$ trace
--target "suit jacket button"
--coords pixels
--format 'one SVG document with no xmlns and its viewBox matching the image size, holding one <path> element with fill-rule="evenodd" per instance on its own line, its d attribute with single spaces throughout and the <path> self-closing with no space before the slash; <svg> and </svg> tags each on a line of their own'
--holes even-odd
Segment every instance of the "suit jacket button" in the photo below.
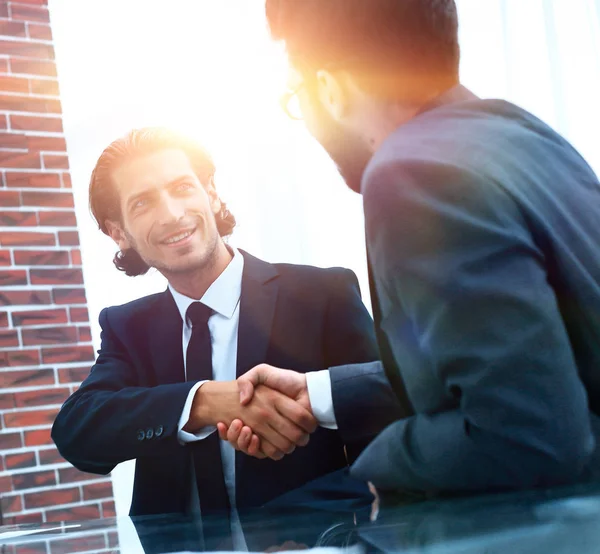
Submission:
<svg viewBox="0 0 600 554">
<path fill-rule="evenodd" d="M 138 441 L 143 441 L 145 438 L 145 434 L 143 430 L 138 430 L 137 433 L 137 437 Z"/>
<path fill-rule="evenodd" d="M 154 434 L 153 428 L 152 430 L 151 428 L 146 431 L 146 435 L 145 435 L 148 440 L 153 438 Z"/>
<path fill-rule="evenodd" d="M 159 425 L 155 430 L 155 437 L 159 437 L 163 434 L 164 430 L 163 426 L 161 425 Z"/>
</svg>

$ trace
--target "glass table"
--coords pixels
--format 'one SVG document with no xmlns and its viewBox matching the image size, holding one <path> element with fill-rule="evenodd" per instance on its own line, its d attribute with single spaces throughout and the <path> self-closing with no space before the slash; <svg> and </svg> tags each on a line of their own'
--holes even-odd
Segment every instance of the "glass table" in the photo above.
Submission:
<svg viewBox="0 0 600 554">
<path fill-rule="evenodd" d="M 589 554 L 600 552 L 600 484 L 553 490 L 409 502 L 404 498 L 382 498 L 376 521 L 370 521 L 371 508 L 352 509 L 335 501 L 322 503 L 318 506 L 296 506 L 258 509 L 240 515 L 245 538 L 249 551 L 266 552 L 314 549 L 318 552 L 348 552 L 353 554 L 398 552 L 438 554 L 549 553 Z M 76 523 L 29 525 L 0 527 L 0 554 L 26 554 L 111 553 L 154 554 L 172 552 L 231 551 L 231 542 L 219 518 L 200 521 L 177 515 L 158 515 L 139 518 L 100 519 Z"/>
</svg>

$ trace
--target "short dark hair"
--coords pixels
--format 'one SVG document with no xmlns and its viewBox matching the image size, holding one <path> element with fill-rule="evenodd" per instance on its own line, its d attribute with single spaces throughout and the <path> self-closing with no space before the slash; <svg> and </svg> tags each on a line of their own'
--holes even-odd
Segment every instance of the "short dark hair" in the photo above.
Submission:
<svg viewBox="0 0 600 554">
<path fill-rule="evenodd" d="M 361 85 L 371 92 L 377 92 L 383 80 L 393 80 L 395 75 L 399 83 L 408 73 L 416 79 L 426 82 L 434 81 L 450 86 L 458 82 L 460 53 L 458 41 L 458 17 L 455 0 L 266 0 L 266 14 L 272 37 L 285 42 L 290 61 L 315 69 L 339 65 L 356 75 Z"/>
<path fill-rule="evenodd" d="M 109 236 L 106 220 L 122 221 L 118 192 L 113 179 L 113 172 L 124 163 L 137 157 L 169 149 L 178 149 L 186 154 L 200 182 L 204 185 L 212 183 L 216 168 L 210 155 L 202 146 L 192 139 L 173 130 L 161 127 L 148 127 L 134 130 L 112 142 L 101 154 L 92 173 L 89 190 L 89 198 L 90 210 L 100 229 Z M 118 251 L 113 260 L 116 268 L 131 276 L 144 275 L 150 268 L 133 248 L 124 252 Z M 216 216 L 217 230 L 222 237 L 230 236 L 236 224 L 235 217 L 228 210 L 226 204 L 222 202 L 221 212 Z"/>
</svg>

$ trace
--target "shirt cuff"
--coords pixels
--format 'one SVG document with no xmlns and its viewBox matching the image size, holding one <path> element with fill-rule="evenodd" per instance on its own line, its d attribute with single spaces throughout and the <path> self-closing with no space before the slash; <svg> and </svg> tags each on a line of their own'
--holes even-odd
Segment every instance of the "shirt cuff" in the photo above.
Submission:
<svg viewBox="0 0 600 554">
<path fill-rule="evenodd" d="M 314 416 L 322 427 L 329 429 L 338 429 L 334 411 L 329 370 L 323 370 L 306 373 L 307 388 L 309 399 Z"/>
<path fill-rule="evenodd" d="M 196 392 L 206 381 L 200 381 L 191 389 L 186 400 L 182 413 L 179 420 L 178 429 L 178 439 L 181 444 L 203 440 L 216 431 L 216 427 L 212 426 L 205 427 L 199 430 L 195 433 L 190 433 L 182 429 L 187 423 L 189 419 L 194 398 Z"/>
</svg>

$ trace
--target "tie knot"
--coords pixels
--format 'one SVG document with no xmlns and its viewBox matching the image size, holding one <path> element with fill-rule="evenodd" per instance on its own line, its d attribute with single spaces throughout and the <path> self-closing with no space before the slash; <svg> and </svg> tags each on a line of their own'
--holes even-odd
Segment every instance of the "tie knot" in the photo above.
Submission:
<svg viewBox="0 0 600 554">
<path fill-rule="evenodd" d="M 200 325 L 202 326 L 207 325 L 209 319 L 213 312 L 213 310 L 207 306 L 199 302 L 193 302 L 187 310 L 186 315 L 187 318 L 193 327 Z"/>
</svg>

